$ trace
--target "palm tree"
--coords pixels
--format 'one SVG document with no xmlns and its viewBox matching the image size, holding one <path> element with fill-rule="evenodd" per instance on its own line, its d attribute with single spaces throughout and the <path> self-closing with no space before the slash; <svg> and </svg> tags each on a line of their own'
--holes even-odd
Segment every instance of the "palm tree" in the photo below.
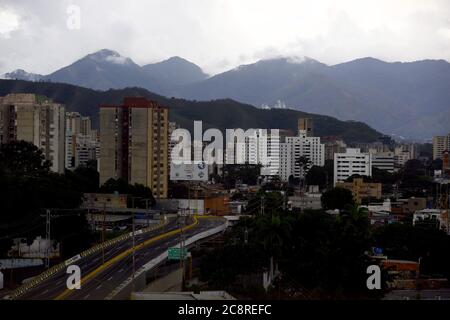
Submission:
<svg viewBox="0 0 450 320">
<path fill-rule="evenodd" d="M 304 156 L 300 156 L 302 157 L 297 158 L 295 162 L 300 168 L 300 188 L 301 188 L 305 185 L 304 181 L 305 177 L 305 169 L 308 168 L 311 163 L 311 161 L 307 158 Z"/>
<path fill-rule="evenodd" d="M 259 217 L 257 221 L 257 225 L 258 235 L 262 242 L 264 249 L 270 253 L 271 257 L 274 256 L 277 258 L 281 255 L 282 248 L 284 243 L 288 243 L 291 235 L 291 226 L 286 220 L 286 218 L 282 217 L 278 214 L 272 214 Z"/>
</svg>

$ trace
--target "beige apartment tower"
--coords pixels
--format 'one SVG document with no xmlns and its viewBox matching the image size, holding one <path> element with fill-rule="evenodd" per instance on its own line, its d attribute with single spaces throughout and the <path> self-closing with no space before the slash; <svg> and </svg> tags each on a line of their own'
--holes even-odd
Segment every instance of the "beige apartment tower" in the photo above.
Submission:
<svg viewBox="0 0 450 320">
<path fill-rule="evenodd" d="M 313 119 L 309 118 L 299 118 L 298 121 L 298 132 L 306 132 L 306 136 L 308 137 L 312 137 L 314 136 Z"/>
<path fill-rule="evenodd" d="M 46 97 L 33 94 L 10 94 L 4 97 L 0 97 L 0 143 L 5 143 L 22 140 L 32 143 L 42 150 L 47 160 L 52 162 L 51 170 L 55 172 L 63 173 L 65 166 L 65 106 L 55 103 Z"/>
<path fill-rule="evenodd" d="M 433 139 L 433 160 L 440 159 L 442 159 L 444 151 L 450 151 L 450 134 L 446 135 L 448 136 L 434 136 Z"/>
<path fill-rule="evenodd" d="M 138 183 L 150 187 L 156 199 L 167 198 L 168 186 L 168 108 L 160 106 L 155 102 L 142 98 L 125 98 L 123 104 L 119 106 L 111 106 L 105 105 L 100 107 L 100 183 L 102 184 L 111 178 L 117 179 L 121 178 L 132 184 Z"/>
</svg>

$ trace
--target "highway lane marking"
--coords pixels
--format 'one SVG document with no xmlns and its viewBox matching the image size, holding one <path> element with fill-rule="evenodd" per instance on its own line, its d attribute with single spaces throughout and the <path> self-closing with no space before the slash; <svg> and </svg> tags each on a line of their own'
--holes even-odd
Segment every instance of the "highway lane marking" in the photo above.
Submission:
<svg viewBox="0 0 450 320">
<path fill-rule="evenodd" d="M 87 294 L 83 299 L 87 299 L 90 295 L 91 294 Z"/>
<path fill-rule="evenodd" d="M 121 269 L 117 271 L 120 273 L 125 269 L 121 268 Z"/>
<path fill-rule="evenodd" d="M 181 232 L 181 229 L 175 229 L 157 236 L 156 236 L 145 241 L 139 244 L 134 247 L 130 248 L 116 256 L 107 261 L 96 269 L 80 280 L 82 285 L 87 282 L 93 278 L 99 273 L 126 257 L 132 254 L 132 252 L 143 248 L 150 244 L 162 239 L 175 235 Z M 72 293 L 72 290 L 66 289 L 60 294 L 54 300 L 63 300 Z M 183 231 L 187 231 L 193 228 L 198 225 L 198 217 L 194 216 L 194 223 L 183 228 L 182 227 Z"/>
<path fill-rule="evenodd" d="M 41 274 L 36 276 L 33 280 L 15 289 L 11 294 L 11 299 L 16 299 L 20 296 L 26 293 L 48 278 L 54 276 L 58 272 L 62 270 L 66 267 L 68 260 L 52 267 Z M 89 256 L 96 252 L 101 250 L 102 245 L 105 249 L 116 243 L 129 240 L 126 235 L 122 235 L 107 241 L 101 245 L 97 245 L 86 250 L 80 253 L 79 256 L 82 258 Z M 163 232 L 165 230 L 165 226 L 170 224 L 169 220 L 164 218 L 164 222 L 157 225 L 140 230 L 142 233 L 146 232 L 146 235 L 151 235 L 155 232 L 153 231 L 163 228 Z"/>
<path fill-rule="evenodd" d="M 112 276 L 108 278 L 108 281 L 111 281 L 113 278 L 113 276 Z"/>
<path fill-rule="evenodd" d="M 100 285 L 96 287 L 96 290 L 100 289 L 102 286 L 102 284 L 100 284 Z"/>
</svg>

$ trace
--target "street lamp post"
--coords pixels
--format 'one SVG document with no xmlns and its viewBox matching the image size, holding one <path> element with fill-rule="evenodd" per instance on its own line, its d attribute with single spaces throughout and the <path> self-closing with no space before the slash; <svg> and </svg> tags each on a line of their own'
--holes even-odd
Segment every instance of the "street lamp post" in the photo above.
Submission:
<svg viewBox="0 0 450 320">
<path fill-rule="evenodd" d="M 46 238 L 47 242 L 46 253 L 46 268 L 48 269 L 50 265 L 50 255 L 51 235 L 51 211 L 48 209 L 46 209 Z"/>
</svg>

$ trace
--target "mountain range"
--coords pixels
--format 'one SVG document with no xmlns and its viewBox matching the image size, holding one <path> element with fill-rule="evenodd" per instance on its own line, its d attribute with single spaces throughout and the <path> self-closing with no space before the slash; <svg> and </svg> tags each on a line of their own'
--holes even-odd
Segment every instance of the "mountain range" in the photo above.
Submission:
<svg viewBox="0 0 450 320">
<path fill-rule="evenodd" d="M 342 137 L 347 143 L 366 142 L 376 141 L 382 134 L 373 129 L 364 123 L 352 121 L 341 121 L 332 117 L 307 113 L 288 109 L 262 109 L 228 99 L 216 100 L 205 102 L 190 101 L 185 99 L 169 98 L 156 94 L 142 88 L 111 89 L 106 91 L 100 91 L 62 83 L 36 82 L 17 80 L 0 80 L 0 97 L 12 93 L 33 93 L 46 96 L 59 103 L 66 105 L 68 111 L 76 111 L 91 117 L 95 126 L 98 126 L 99 106 L 103 104 L 121 104 L 124 97 L 142 97 L 156 101 L 161 105 L 169 106 L 169 119 L 176 122 L 178 126 L 192 130 L 194 120 L 202 120 L 204 129 L 217 128 L 225 132 L 225 129 L 240 128 L 244 129 L 253 128 L 259 128 L 268 129 L 275 128 L 291 130 L 296 133 L 297 127 L 297 119 L 301 117 L 314 118 L 314 132 L 320 136 L 334 135 Z"/>
<path fill-rule="evenodd" d="M 450 63 L 443 60 L 427 60 L 403 63 L 399 62 L 391 63 L 372 58 L 363 58 L 335 65 L 328 65 L 307 57 L 301 59 L 283 58 L 262 60 L 252 64 L 240 66 L 231 70 L 209 77 L 200 67 L 180 57 L 173 57 L 162 62 L 140 66 L 131 60 L 112 50 L 103 49 L 95 53 L 90 54 L 68 66 L 47 75 L 37 75 L 21 70 L 6 74 L 5 78 L 38 81 L 67 83 L 98 90 L 118 89 L 129 87 L 141 87 L 165 96 L 204 101 L 220 99 L 231 99 L 261 108 L 286 108 L 336 117 L 342 120 L 353 120 L 366 122 L 377 130 L 394 136 L 420 140 L 429 139 L 434 135 L 448 133 L 450 129 Z"/>
</svg>

